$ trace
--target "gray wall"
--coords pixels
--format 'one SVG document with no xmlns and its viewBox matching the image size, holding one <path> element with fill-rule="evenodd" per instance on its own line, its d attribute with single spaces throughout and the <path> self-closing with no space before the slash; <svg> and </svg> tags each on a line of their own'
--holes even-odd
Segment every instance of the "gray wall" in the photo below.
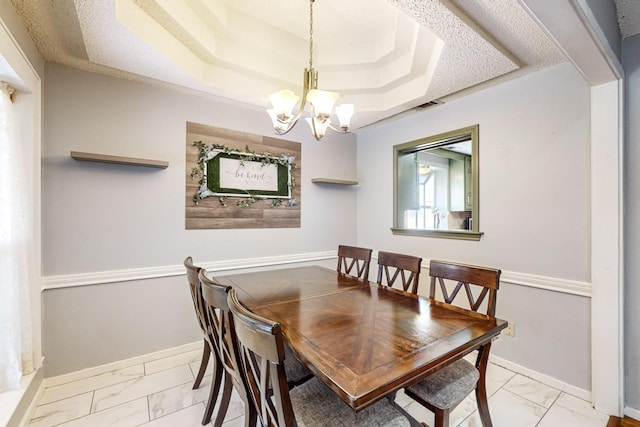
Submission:
<svg viewBox="0 0 640 427">
<path fill-rule="evenodd" d="M 640 239 L 640 169 L 638 165 L 640 161 L 640 35 L 624 40 L 622 47 L 622 62 L 625 73 L 625 89 L 626 103 L 625 120 L 624 179 L 625 190 L 624 197 L 625 229 L 624 235 L 625 243 L 625 282 L 624 307 L 625 315 L 624 319 L 625 331 L 625 406 L 633 408 L 640 413 L 640 327 L 640 314 L 638 310 L 638 303 L 640 299 Z"/>
<path fill-rule="evenodd" d="M 311 178 L 319 176 L 334 177 L 355 176 L 356 135 L 329 134 L 320 143 L 313 139 L 305 123 L 299 123 L 287 139 L 302 142 L 302 159 L 297 159 L 302 173 L 301 228 L 185 231 L 185 199 L 192 195 L 185 195 L 185 152 L 186 122 L 190 121 L 265 135 L 273 135 L 270 120 L 264 111 L 247 109 L 214 101 L 203 96 L 189 96 L 177 91 L 98 75 L 47 63 L 45 83 L 45 116 L 43 157 L 44 275 L 54 275 L 168 265 L 176 265 L 189 253 L 197 260 L 229 260 L 335 249 L 338 239 L 353 240 L 355 235 L 355 201 L 353 191 L 311 184 Z M 168 160 L 170 167 L 164 170 L 73 161 L 69 155 L 70 150 Z"/>
<path fill-rule="evenodd" d="M 45 375 L 52 376 L 113 362 L 179 345 L 195 342 L 202 339 L 196 320 L 185 277 L 172 277 L 49 290 L 43 293 L 43 308 Z"/>
<path fill-rule="evenodd" d="M 233 230 L 185 230 L 185 191 L 185 122 L 190 121 L 265 135 L 273 135 L 270 120 L 264 111 L 218 102 L 212 97 L 191 94 L 175 89 L 121 80 L 47 63 L 45 79 L 43 170 L 43 269 L 47 283 L 61 277 L 71 284 L 77 274 L 118 276 L 139 268 L 160 269 L 179 266 L 187 255 L 193 256 L 196 263 L 227 262 L 337 250 L 338 243 L 354 244 L 356 240 L 356 200 L 354 188 L 311 184 L 311 177 L 322 177 L 353 179 L 356 175 L 356 150 L 355 135 L 328 134 L 320 143 L 313 139 L 305 122 L 285 137 L 302 143 L 301 168 L 301 228 Z M 43 295 L 45 375 L 52 376 L 196 341 L 198 332 L 188 295 L 186 280 L 183 276 L 111 283 L 99 283 L 93 286 L 46 290 Z M 69 156 L 71 150 L 165 160 L 171 163 L 165 170 L 74 161 Z"/>
<path fill-rule="evenodd" d="M 571 64 L 563 64 L 500 85 L 443 105 L 408 116 L 397 121 L 368 128 L 358 134 L 358 178 L 361 183 L 358 193 L 358 241 L 361 246 L 419 255 L 427 259 L 443 259 L 500 268 L 511 275 L 521 273 L 563 280 L 590 282 L 590 88 Z M 392 149 L 394 145 L 478 123 L 479 127 L 480 175 L 480 230 L 485 233 L 478 242 L 392 235 Z M 498 315 L 516 323 L 516 337 L 502 337 L 496 344 L 493 353 L 510 361 L 585 390 L 590 390 L 590 298 L 511 284 L 503 280 L 498 303 Z"/>
</svg>

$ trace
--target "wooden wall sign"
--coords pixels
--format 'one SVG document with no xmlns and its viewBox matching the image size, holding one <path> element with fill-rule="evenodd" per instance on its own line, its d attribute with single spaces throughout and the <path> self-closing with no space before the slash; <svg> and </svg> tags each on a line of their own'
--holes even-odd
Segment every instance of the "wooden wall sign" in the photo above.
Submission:
<svg viewBox="0 0 640 427">
<path fill-rule="evenodd" d="M 186 143 L 186 219 L 185 223 L 186 229 L 267 228 L 299 228 L 301 193 L 299 184 L 301 173 L 301 143 L 187 122 Z"/>
</svg>

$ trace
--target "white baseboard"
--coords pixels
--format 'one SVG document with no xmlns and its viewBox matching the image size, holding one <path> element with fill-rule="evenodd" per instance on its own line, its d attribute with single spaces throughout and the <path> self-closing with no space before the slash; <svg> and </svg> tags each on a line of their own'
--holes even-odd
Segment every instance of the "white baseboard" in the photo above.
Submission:
<svg viewBox="0 0 640 427">
<path fill-rule="evenodd" d="M 634 419 L 636 420 L 640 420 L 640 409 L 637 409 L 629 407 L 625 407 L 624 410 L 624 415 Z"/>
<path fill-rule="evenodd" d="M 18 425 L 20 427 L 26 427 L 30 420 L 38 402 L 44 392 L 45 388 L 67 383 L 83 379 L 102 374 L 134 365 L 151 361 L 162 358 L 168 357 L 182 353 L 202 349 L 202 341 L 198 341 L 180 346 L 162 350 L 107 364 L 89 368 L 74 372 L 54 377 L 42 379 L 37 391 L 22 419 Z M 5 405 L 0 405 L 0 414 L 4 414 Z M 2 422 L 2 417 L 0 417 L 0 426 L 4 425 Z M 0 394 L 0 402 L 4 402 Z M 26 381 L 31 381 L 31 378 L 27 378 Z M 27 389 L 24 385 L 22 388 Z"/>
<path fill-rule="evenodd" d="M 134 365 L 148 362 L 154 360 L 163 358 L 195 350 L 202 350 L 203 342 L 200 341 L 162 350 L 152 353 L 146 354 L 123 360 L 118 361 L 57 376 L 43 379 L 43 387 L 50 387 L 75 381 L 121 369 Z"/>
<path fill-rule="evenodd" d="M 29 404 L 20 421 L 18 424 L 18 427 L 26 427 L 28 426 L 33 414 L 35 411 L 37 402 L 39 401 L 42 396 L 44 392 L 44 379 L 42 379 L 38 385 L 38 388 L 33 398 Z M 44 368 L 40 368 L 41 371 Z"/>
<path fill-rule="evenodd" d="M 43 375 L 42 366 L 35 371 L 21 378 L 19 390 L 14 390 L 4 391 L 0 393 L 0 426 L 13 426 L 22 425 L 25 419 L 30 419 L 29 415 L 34 401 L 40 396 L 43 381 L 42 377 Z M 30 398 L 32 392 L 35 396 L 27 406 L 25 399 Z M 37 387 L 35 394 L 32 389 Z M 16 420 L 16 417 L 20 417 L 22 420 Z"/>
<path fill-rule="evenodd" d="M 517 373 L 533 379 L 547 385 L 589 402 L 592 400 L 592 392 L 566 383 L 553 377 L 546 375 L 525 367 L 496 356 L 490 354 L 490 361 L 495 364 L 503 367 Z"/>
<path fill-rule="evenodd" d="M 135 365 L 191 351 L 202 349 L 202 340 L 188 344 L 138 356 L 131 358 L 70 373 L 54 377 L 44 379 L 41 385 L 41 389 L 79 380 Z M 522 375 L 526 376 L 547 385 L 587 401 L 591 402 L 591 392 L 587 390 L 571 385 L 550 376 L 546 375 L 499 357 L 491 355 L 490 362 Z M 640 411 L 627 407 L 624 414 L 635 419 L 640 419 Z"/>
</svg>

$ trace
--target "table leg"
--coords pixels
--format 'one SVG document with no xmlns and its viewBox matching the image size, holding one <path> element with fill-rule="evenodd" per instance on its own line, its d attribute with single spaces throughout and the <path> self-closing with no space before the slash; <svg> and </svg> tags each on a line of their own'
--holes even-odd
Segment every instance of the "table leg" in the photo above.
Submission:
<svg viewBox="0 0 640 427">
<path fill-rule="evenodd" d="M 420 422 L 407 412 L 404 408 L 397 404 L 394 399 L 392 403 L 392 405 L 396 407 L 409 421 L 411 427 L 430 427 L 425 424 L 427 423 Z"/>
<path fill-rule="evenodd" d="M 492 422 L 490 416 L 487 399 L 486 386 L 486 371 L 491 345 L 491 341 L 480 348 L 476 362 L 476 368 L 478 369 L 480 376 L 476 388 L 476 397 L 479 413 L 483 427 L 492 427 Z"/>
</svg>

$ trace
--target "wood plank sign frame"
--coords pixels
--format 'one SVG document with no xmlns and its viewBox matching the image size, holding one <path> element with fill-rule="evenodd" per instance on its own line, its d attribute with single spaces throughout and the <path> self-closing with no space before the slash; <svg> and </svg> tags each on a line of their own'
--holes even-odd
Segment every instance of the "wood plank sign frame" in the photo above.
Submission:
<svg viewBox="0 0 640 427">
<path fill-rule="evenodd" d="M 188 122 L 186 126 L 186 208 L 185 223 L 186 229 L 267 228 L 300 228 L 300 187 L 295 184 L 300 181 L 301 169 L 301 147 L 300 143 Z"/>
</svg>

